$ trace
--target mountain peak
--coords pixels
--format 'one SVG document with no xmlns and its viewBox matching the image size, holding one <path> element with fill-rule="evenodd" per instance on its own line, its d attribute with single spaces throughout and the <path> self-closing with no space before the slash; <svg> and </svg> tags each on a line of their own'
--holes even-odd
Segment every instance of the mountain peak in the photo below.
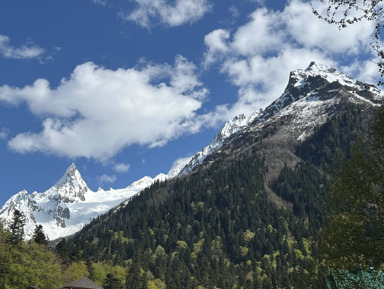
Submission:
<svg viewBox="0 0 384 289">
<path fill-rule="evenodd" d="M 77 168 L 73 162 L 67 169 L 63 176 L 60 178 L 50 190 L 59 193 L 60 197 L 66 202 L 72 202 L 78 200 L 84 201 L 85 199 L 84 194 L 89 190 L 86 184 Z"/>
<path fill-rule="evenodd" d="M 337 72 L 337 70 L 336 69 L 331 67 L 324 64 L 318 63 L 314 61 L 313 60 L 305 70 L 307 72 L 312 72 L 318 74 L 320 73 L 318 72 L 328 72 L 326 73 L 333 72 Z"/>
</svg>

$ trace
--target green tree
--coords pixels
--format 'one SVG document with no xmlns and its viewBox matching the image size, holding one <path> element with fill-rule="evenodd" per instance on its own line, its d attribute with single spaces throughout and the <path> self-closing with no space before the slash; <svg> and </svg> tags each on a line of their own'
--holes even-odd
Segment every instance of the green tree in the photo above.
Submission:
<svg viewBox="0 0 384 289">
<path fill-rule="evenodd" d="M 112 273 L 108 273 L 104 281 L 103 288 L 106 289 L 123 289 L 123 286 L 121 280 L 113 274 Z"/>
<path fill-rule="evenodd" d="M 42 225 L 36 225 L 34 233 L 32 237 L 32 240 L 36 243 L 40 245 L 48 245 L 48 241 L 46 236 L 43 230 L 43 229 Z"/>
<path fill-rule="evenodd" d="M 25 217 L 23 213 L 16 209 L 14 211 L 12 219 L 9 222 L 8 227 L 10 232 L 10 236 L 9 240 L 12 245 L 16 245 L 24 240 L 24 235 Z"/>
<path fill-rule="evenodd" d="M 332 174 L 330 194 L 328 200 L 328 207 L 327 222 L 321 233 L 323 248 L 325 253 L 325 259 L 329 268 L 334 269 L 349 269 L 360 268 L 367 271 L 371 265 L 379 269 L 384 263 L 384 221 L 384 134 L 384 111 L 382 107 L 378 112 L 368 138 L 359 140 L 352 149 L 350 159 L 342 157 L 339 168 Z"/>
<path fill-rule="evenodd" d="M 9 239 L 9 234 L 8 232 L 4 230 L 4 226 L 2 221 L 0 219 L 0 288 L 5 288 L 5 282 L 4 278 L 8 273 L 9 268 L 10 254 L 9 249 L 7 245 L 7 243 Z"/>
<path fill-rule="evenodd" d="M 148 280 L 147 279 L 146 272 L 141 268 L 141 264 L 140 261 L 137 261 L 132 263 L 128 271 L 127 277 L 126 280 L 126 289 L 143 289 L 147 288 L 147 284 Z"/>
<path fill-rule="evenodd" d="M 74 262 L 69 265 L 66 269 L 64 273 L 64 283 L 68 283 L 74 281 L 72 280 L 77 280 L 89 275 L 85 262 L 81 261 L 79 262 Z"/>
<path fill-rule="evenodd" d="M 8 250 L 6 274 L 0 274 L 0 288 L 9 289 L 22 289 L 29 288 L 29 286 L 33 285 L 40 289 L 46 289 L 55 288 L 61 284 L 62 278 L 61 267 L 56 255 L 51 250 L 45 246 L 39 245 L 35 243 L 26 244 L 22 242 L 15 246 L 8 245 L 7 252 Z"/>
<path fill-rule="evenodd" d="M 68 243 L 66 239 L 64 238 L 56 245 L 55 249 L 64 264 L 69 265 L 70 263 L 70 248 Z"/>
</svg>

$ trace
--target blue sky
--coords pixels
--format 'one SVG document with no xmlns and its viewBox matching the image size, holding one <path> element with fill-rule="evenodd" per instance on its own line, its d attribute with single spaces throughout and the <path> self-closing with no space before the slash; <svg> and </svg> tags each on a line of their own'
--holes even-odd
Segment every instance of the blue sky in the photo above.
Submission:
<svg viewBox="0 0 384 289">
<path fill-rule="evenodd" d="M 312 60 L 333 66 L 362 81 L 377 82 L 377 67 L 370 61 L 373 57 L 369 44 L 373 39 L 374 23 L 363 22 L 342 30 L 319 20 L 312 14 L 310 4 L 304 1 L 218 0 L 63 0 L 46 1 L 15 0 L 0 2 L 0 206 L 10 197 L 21 190 L 44 192 L 58 180 L 72 162 L 76 164 L 90 188 L 121 188 L 146 175 L 153 177 L 159 173 L 168 171 L 176 159 L 191 155 L 208 144 L 215 134 L 226 121 L 243 112 L 247 116 L 269 104 L 283 92 L 291 70 L 306 68 Z M 320 3 L 313 1 L 313 5 L 322 9 Z"/>
</svg>

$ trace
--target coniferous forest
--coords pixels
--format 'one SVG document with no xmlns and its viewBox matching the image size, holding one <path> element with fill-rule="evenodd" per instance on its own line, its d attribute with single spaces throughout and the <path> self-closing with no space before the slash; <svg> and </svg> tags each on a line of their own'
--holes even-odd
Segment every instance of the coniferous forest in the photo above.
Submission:
<svg viewBox="0 0 384 289">
<path fill-rule="evenodd" d="M 56 246 L 48 262 L 57 266 L 55 279 L 58 284 L 87 276 L 105 288 L 222 288 L 325 288 L 324 276 L 328 273 L 318 234 L 325 222 L 330 177 L 337 166 L 341 154 L 349 157 L 352 144 L 368 130 L 371 113 L 352 106 L 341 114 L 336 116 L 320 127 L 304 142 L 294 147 L 293 151 L 298 160 L 294 163 L 287 161 L 276 178 L 269 177 L 270 169 L 266 155 L 260 150 L 258 145 L 250 146 L 243 153 L 217 158 L 187 175 L 164 182 L 157 182 L 130 200 L 126 205 L 115 209 L 93 221 L 78 234 L 70 238 L 61 240 Z M 9 254 L 0 249 L 0 265 L 2 270 L 10 270 L 6 264 L 12 264 L 19 253 L 49 251 L 47 245 L 33 242 L 29 244 L 12 243 L 11 233 L 3 232 L 0 246 L 13 248 Z M 0 288 L 25 288 L 9 286 L 9 280 L 1 280 Z M 53 288 L 51 284 L 40 284 L 38 288 Z"/>
</svg>

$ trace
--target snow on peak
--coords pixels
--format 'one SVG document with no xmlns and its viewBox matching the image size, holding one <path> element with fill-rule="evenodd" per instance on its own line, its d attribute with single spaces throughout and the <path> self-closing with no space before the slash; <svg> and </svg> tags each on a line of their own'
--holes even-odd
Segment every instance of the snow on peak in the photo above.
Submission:
<svg viewBox="0 0 384 289">
<path fill-rule="evenodd" d="M 45 232 L 50 240 L 54 240 L 61 237 L 65 237 L 74 234 L 80 230 L 93 219 L 105 213 L 119 205 L 126 202 L 141 191 L 157 181 L 161 182 L 178 174 L 180 170 L 181 165 L 173 167 L 173 174 L 166 175 L 160 174 L 153 178 L 146 176 L 128 186 L 122 189 L 114 189 L 104 190 L 100 188 L 95 192 L 91 191 L 87 186 L 75 164 L 71 164 L 61 178 L 50 188 L 42 193 L 35 192 L 31 194 L 24 190 L 16 194 L 9 199 L 0 210 L 0 219 L 10 220 L 15 210 L 23 212 L 26 218 L 25 233 L 26 240 L 31 239 L 36 225 L 42 225 Z"/>
<path fill-rule="evenodd" d="M 176 160 L 173 164 L 173 165 L 167 174 L 168 178 L 172 178 L 178 176 L 184 167 L 191 161 L 192 157 L 184 157 L 186 158 L 181 158 Z"/>
<path fill-rule="evenodd" d="M 241 113 L 241 115 L 236 116 L 228 121 L 223 127 L 217 135 L 216 135 L 214 140 L 219 140 L 223 141 L 229 138 L 233 135 L 240 131 L 243 127 L 247 125 L 247 121 L 248 121 L 245 115 Z"/>
<path fill-rule="evenodd" d="M 73 162 L 67 169 L 63 176 L 55 183 L 54 187 L 58 188 L 58 189 L 63 186 L 70 182 L 75 182 L 73 181 L 79 182 L 83 185 L 87 186 L 86 185 L 79 172 L 77 168 Z"/>
<path fill-rule="evenodd" d="M 345 74 L 333 68 L 326 65 L 317 63 L 312 61 L 308 67 L 305 70 L 299 69 L 291 72 L 290 76 L 290 80 L 288 86 L 293 86 L 299 88 L 307 84 L 308 80 L 312 78 L 319 77 L 329 82 L 330 83 L 334 82 L 338 82 L 343 85 L 355 85 L 357 81 L 352 79 Z"/>
<path fill-rule="evenodd" d="M 384 98 L 384 93 L 373 85 L 354 80 L 345 74 L 331 67 L 321 64 L 312 61 L 305 70 L 299 69 L 291 72 L 288 84 L 283 94 L 270 105 L 259 113 L 255 113 L 253 124 L 254 126 L 253 130 L 259 130 L 268 123 L 277 122 L 282 119 L 285 126 L 280 126 L 281 130 L 284 134 L 302 141 L 312 134 L 314 128 L 326 122 L 333 114 L 340 104 L 345 103 L 363 104 L 374 106 L 380 105 Z"/>
<path fill-rule="evenodd" d="M 72 163 L 68 168 L 64 174 L 55 184 L 51 189 L 47 191 L 47 194 L 59 195 L 65 203 L 72 202 L 85 201 L 85 194 L 89 189 L 88 187 L 74 163 Z"/>
<path fill-rule="evenodd" d="M 184 166 L 182 170 L 180 171 L 179 175 L 187 174 L 189 172 L 193 170 L 193 168 L 200 164 L 204 161 L 206 157 L 219 150 L 223 146 L 224 142 L 241 133 L 248 124 L 248 120 L 244 114 L 241 114 L 231 119 L 227 122 L 216 136 L 215 136 L 210 144 L 202 149 L 202 151 L 197 152 L 190 160 L 188 164 Z"/>
</svg>

